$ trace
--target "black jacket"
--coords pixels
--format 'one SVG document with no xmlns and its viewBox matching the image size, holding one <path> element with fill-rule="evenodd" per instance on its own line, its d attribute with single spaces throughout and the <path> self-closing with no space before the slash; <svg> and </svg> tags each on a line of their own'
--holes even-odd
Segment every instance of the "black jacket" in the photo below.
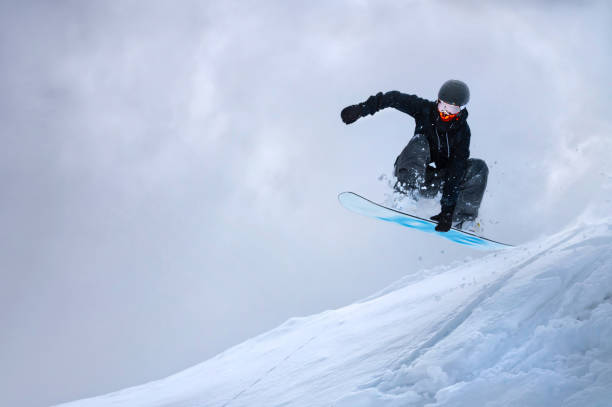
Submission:
<svg viewBox="0 0 612 407">
<path fill-rule="evenodd" d="M 445 170 L 443 193 L 441 204 L 443 208 L 453 208 L 456 204 L 459 184 L 465 174 L 469 152 L 469 148 L 471 133 L 466 120 L 468 116 L 467 110 L 463 109 L 455 120 L 448 122 L 441 121 L 437 108 L 436 102 L 420 98 L 414 95 L 404 94 L 396 90 L 371 96 L 366 102 L 361 104 L 362 108 L 362 116 L 373 114 L 382 109 L 389 107 L 395 108 L 413 117 L 416 123 L 414 134 L 425 134 L 429 143 L 430 149 L 430 163 L 435 163 L 436 168 Z"/>
</svg>

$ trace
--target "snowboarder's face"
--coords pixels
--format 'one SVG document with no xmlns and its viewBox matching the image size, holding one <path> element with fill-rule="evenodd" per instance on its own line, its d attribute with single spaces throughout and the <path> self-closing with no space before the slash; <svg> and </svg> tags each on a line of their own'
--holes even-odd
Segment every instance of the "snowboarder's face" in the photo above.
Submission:
<svg viewBox="0 0 612 407">
<path fill-rule="evenodd" d="M 441 100 L 438 100 L 438 109 L 441 119 L 446 122 L 452 120 L 456 118 L 461 109 L 460 106 L 453 105 L 445 102 Z"/>
</svg>

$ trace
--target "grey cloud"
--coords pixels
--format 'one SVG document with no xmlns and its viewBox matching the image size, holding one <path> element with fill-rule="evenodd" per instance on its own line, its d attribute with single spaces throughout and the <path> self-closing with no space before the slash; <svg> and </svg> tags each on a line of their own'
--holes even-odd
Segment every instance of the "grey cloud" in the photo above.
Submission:
<svg viewBox="0 0 612 407">
<path fill-rule="evenodd" d="M 306 4 L 231 2 L 4 3 L 1 10 L 0 125 L 3 147 L 0 151 L 0 222 L 4 227 L 0 240 L 0 298 L 1 405 L 38 406 L 103 393 L 168 375 L 196 363 L 291 317 L 340 306 L 370 294 L 412 271 L 479 254 L 431 238 L 353 216 L 338 206 L 335 194 L 348 188 L 381 199 L 385 188 L 376 178 L 390 171 L 393 161 L 412 134 L 413 120 L 399 112 L 385 111 L 346 127 L 339 119 L 339 109 L 381 91 L 396 89 L 434 99 L 438 86 L 449 77 L 463 78 L 474 92 L 469 108 L 473 155 L 487 159 L 492 174 L 483 209 L 488 234 L 516 243 L 556 230 L 589 206 L 590 196 L 601 196 L 601 180 L 592 174 L 608 171 L 610 121 L 600 107 L 611 100 L 609 91 L 600 84 L 609 71 L 610 6 L 605 1 L 559 7 L 543 3 L 512 8 L 501 3 L 468 6 L 445 2 L 344 2 Z"/>
</svg>

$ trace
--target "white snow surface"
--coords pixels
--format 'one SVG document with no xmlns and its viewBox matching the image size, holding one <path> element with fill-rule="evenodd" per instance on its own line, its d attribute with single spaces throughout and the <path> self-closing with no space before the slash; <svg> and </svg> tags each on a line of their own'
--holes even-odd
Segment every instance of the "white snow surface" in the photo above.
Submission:
<svg viewBox="0 0 612 407">
<path fill-rule="evenodd" d="M 308 317 L 292 318 L 279 327 L 236 346 L 203 363 L 164 379 L 103 396 L 69 403 L 62 406 L 112 407 L 165 406 L 188 407 L 288 406 L 383 407 L 410 406 L 612 406 L 612 218 L 602 222 L 575 224 L 559 234 L 538 240 L 526 245 L 444 267 L 415 272 L 375 295 L 348 306 Z"/>
</svg>

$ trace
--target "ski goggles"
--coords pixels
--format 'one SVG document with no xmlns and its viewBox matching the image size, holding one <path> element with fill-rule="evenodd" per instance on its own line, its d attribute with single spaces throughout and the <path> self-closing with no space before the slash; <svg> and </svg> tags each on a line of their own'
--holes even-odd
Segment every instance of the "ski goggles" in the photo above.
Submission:
<svg viewBox="0 0 612 407">
<path fill-rule="evenodd" d="M 438 106 L 437 106 L 440 116 L 443 121 L 448 121 L 452 120 L 456 118 L 462 107 L 450 104 L 438 99 Z"/>
</svg>

